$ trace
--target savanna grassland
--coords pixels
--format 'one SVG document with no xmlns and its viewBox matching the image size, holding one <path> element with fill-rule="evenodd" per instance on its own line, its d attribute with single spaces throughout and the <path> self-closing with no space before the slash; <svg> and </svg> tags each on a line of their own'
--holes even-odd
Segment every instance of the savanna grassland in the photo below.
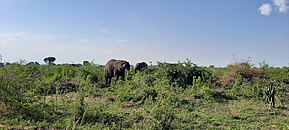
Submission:
<svg viewBox="0 0 289 130">
<path fill-rule="evenodd" d="M 270 67 L 266 64 L 261 64 L 258 68 L 254 67 L 248 62 L 232 64 L 222 68 L 208 67 L 197 66 L 189 61 L 173 64 L 159 63 L 156 65 L 152 65 L 140 72 L 134 73 L 133 66 L 126 77 L 126 81 L 119 80 L 113 83 L 109 86 L 104 86 L 104 66 L 91 64 L 87 64 L 82 66 L 64 65 L 25 65 L 17 64 L 4 66 L 0 67 L 0 129 L 115 129 L 289 129 L 289 67 L 276 68 Z M 276 88 L 275 99 L 275 107 L 270 108 L 267 99 L 269 95 L 267 90 L 270 85 Z"/>
</svg>

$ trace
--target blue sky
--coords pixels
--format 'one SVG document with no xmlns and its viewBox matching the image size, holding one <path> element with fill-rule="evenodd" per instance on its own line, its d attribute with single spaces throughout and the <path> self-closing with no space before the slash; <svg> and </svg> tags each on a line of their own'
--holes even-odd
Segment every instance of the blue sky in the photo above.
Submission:
<svg viewBox="0 0 289 130">
<path fill-rule="evenodd" d="M 57 58 L 56 63 L 81 63 L 85 60 L 93 61 L 98 64 L 105 64 L 110 58 L 125 59 L 133 64 L 142 61 L 157 63 L 156 61 L 174 62 L 183 61 L 187 58 L 199 65 L 207 66 L 213 64 L 216 66 L 225 66 L 234 62 L 248 60 L 248 56 L 257 67 L 259 62 L 265 61 L 272 66 L 289 66 L 289 0 L 233 0 L 235 1 L 221 0 L 216 1 L 208 0 L 0 0 L 0 54 L 2 54 L 3 61 L 12 62 L 22 59 L 29 61 L 37 61 L 44 64 L 43 59 L 48 56 L 54 56 Z"/>
</svg>

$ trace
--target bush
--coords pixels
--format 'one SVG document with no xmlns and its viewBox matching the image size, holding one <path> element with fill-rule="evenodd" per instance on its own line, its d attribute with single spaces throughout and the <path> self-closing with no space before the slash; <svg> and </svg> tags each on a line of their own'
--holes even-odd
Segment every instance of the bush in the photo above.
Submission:
<svg viewBox="0 0 289 130">
<path fill-rule="evenodd" d="M 243 62 L 245 63 L 240 63 L 232 64 L 228 66 L 226 71 L 219 79 L 220 83 L 224 86 L 231 87 L 234 85 L 235 81 L 238 77 L 244 79 L 248 81 L 250 81 L 254 78 L 259 77 L 264 77 L 264 74 L 262 70 L 256 68 L 252 68 L 251 65 L 247 62 Z"/>
<path fill-rule="evenodd" d="M 104 75 L 103 66 L 88 65 L 76 67 L 69 65 L 45 66 L 30 64 L 32 65 L 18 65 L 18 64 L 0 67 L 0 122 L 4 125 L 10 125 L 35 126 L 34 129 L 100 129 L 194 129 L 199 128 L 203 129 L 207 128 L 239 128 L 239 123 L 249 123 L 244 118 L 248 119 L 254 124 L 262 122 L 265 120 L 271 121 L 279 117 L 280 121 L 278 128 L 287 128 L 283 123 L 287 123 L 283 117 L 287 117 L 288 94 L 289 88 L 285 81 L 289 79 L 289 71 L 288 67 L 278 68 L 271 68 L 267 67 L 257 68 L 253 68 L 250 64 L 246 63 L 233 64 L 225 68 L 207 68 L 197 66 L 189 61 L 176 64 L 159 63 L 135 74 L 133 70 L 130 70 L 128 79 L 125 81 L 119 80 L 114 84 L 108 87 L 101 86 L 104 82 Z M 265 100 L 268 83 L 272 83 L 276 88 L 276 104 L 277 108 L 269 111 L 265 110 L 266 103 L 258 100 Z M 233 115 L 227 120 L 225 106 L 233 102 L 236 106 L 241 105 L 243 115 Z M 261 124 L 260 128 L 268 128 L 266 123 Z M 259 127 L 244 127 L 247 128 L 259 128 Z M 225 119 L 225 126 L 219 125 L 224 123 Z M 248 101 L 255 102 L 247 104 Z M 240 104 L 240 100 L 245 103 Z"/>
<path fill-rule="evenodd" d="M 193 85 L 193 81 L 196 79 L 200 78 L 202 82 L 206 82 L 206 80 L 210 79 L 211 74 L 210 73 L 209 71 L 194 64 L 189 61 L 185 62 L 176 64 L 158 63 L 159 69 L 155 72 L 157 78 L 161 78 L 164 76 L 169 80 L 170 84 L 174 85 L 175 86 L 181 87 L 184 89 L 186 89 L 188 85 Z"/>
<path fill-rule="evenodd" d="M 215 94 L 215 90 L 211 88 L 212 87 L 206 85 L 205 83 L 201 82 L 201 78 L 197 78 L 199 79 L 195 79 L 193 83 L 194 84 L 190 86 L 185 92 L 188 94 L 197 98 L 198 96 L 198 98 L 202 98 L 208 100 L 212 98 Z"/>
<path fill-rule="evenodd" d="M 26 68 L 26 67 L 18 65 L 13 65 L 5 67 L 2 71 L 4 71 L 3 72 L 0 77 L 0 102 L 4 104 L 8 111 L 8 112 L 4 114 L 7 114 L 11 116 L 18 116 L 28 118 L 33 118 L 33 116 L 39 115 L 40 110 L 36 107 L 36 108 L 33 107 L 37 101 L 37 98 L 31 90 L 31 89 L 34 85 L 35 87 L 38 82 L 34 82 L 38 75 L 39 75 L 37 67 Z M 30 113 L 32 112 L 30 111 L 35 111 L 35 115 Z"/>
</svg>

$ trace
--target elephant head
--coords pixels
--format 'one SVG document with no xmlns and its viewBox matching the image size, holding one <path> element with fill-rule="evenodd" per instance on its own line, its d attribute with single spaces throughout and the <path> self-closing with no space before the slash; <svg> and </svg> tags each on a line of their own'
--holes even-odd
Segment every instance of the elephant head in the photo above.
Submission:
<svg viewBox="0 0 289 130">
<path fill-rule="evenodd" d="M 148 66 L 147 63 L 143 62 L 139 62 L 141 63 L 137 63 L 135 67 L 135 73 L 138 71 L 140 71 Z"/>
<path fill-rule="evenodd" d="M 129 62 L 128 62 L 124 60 L 120 60 L 112 59 L 108 61 L 105 66 L 105 75 L 106 83 L 104 84 L 109 85 L 110 85 L 112 77 L 116 77 L 116 81 L 115 79 L 116 82 L 120 76 L 122 80 L 125 80 L 125 72 L 129 70 L 130 70 L 130 66 Z"/>
</svg>

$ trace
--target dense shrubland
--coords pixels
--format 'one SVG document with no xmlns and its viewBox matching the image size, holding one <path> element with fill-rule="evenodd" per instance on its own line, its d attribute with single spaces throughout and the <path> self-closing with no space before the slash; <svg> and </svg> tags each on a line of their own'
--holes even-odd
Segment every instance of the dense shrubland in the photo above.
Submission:
<svg viewBox="0 0 289 130">
<path fill-rule="evenodd" d="M 255 68 L 247 62 L 231 64 L 223 68 L 205 67 L 201 67 L 188 61 L 175 64 L 159 63 L 135 74 L 132 67 L 126 81 L 119 80 L 112 83 L 109 87 L 104 85 L 104 75 L 103 66 L 87 64 L 83 66 L 61 65 L 50 65 L 44 66 L 35 64 L 27 65 L 20 65 L 16 64 L 0 67 L 0 127 L 13 128 L 32 128 L 81 129 L 103 129 L 107 128 L 114 129 L 200 129 L 209 128 L 266 129 L 274 128 L 283 129 L 288 129 L 289 81 L 289 67 L 278 68 L 274 68 L 264 65 L 259 68 Z M 269 109 L 267 101 L 267 89 L 270 84 L 276 85 L 276 108 Z"/>
</svg>

